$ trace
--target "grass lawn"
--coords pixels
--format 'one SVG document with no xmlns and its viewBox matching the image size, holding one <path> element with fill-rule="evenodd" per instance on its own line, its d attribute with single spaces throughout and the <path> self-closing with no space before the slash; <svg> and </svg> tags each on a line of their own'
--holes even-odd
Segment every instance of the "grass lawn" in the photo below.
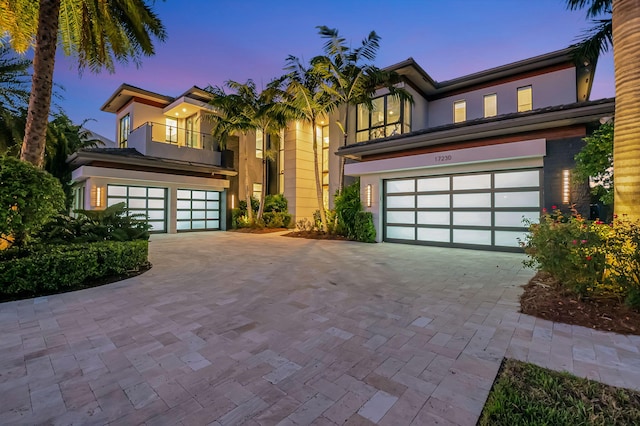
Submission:
<svg viewBox="0 0 640 426">
<path fill-rule="evenodd" d="M 640 425 L 640 392 L 609 386 L 593 381 L 576 377 L 567 373 L 556 372 L 523 362 L 508 359 L 504 362 L 487 400 L 478 425 Z"/>
</svg>

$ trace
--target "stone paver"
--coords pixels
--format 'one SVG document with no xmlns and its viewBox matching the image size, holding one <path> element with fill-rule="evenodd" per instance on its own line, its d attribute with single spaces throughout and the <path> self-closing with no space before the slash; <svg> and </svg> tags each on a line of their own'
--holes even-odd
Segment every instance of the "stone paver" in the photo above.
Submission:
<svg viewBox="0 0 640 426">
<path fill-rule="evenodd" d="M 292 239 L 276 235 L 256 235 L 219 232 L 153 236 L 149 247 L 153 268 L 141 276 L 97 288 L 0 305 L 0 419 L 7 424 L 86 424 L 337 425 L 475 424 L 504 356 L 626 387 L 640 389 L 640 337 L 620 335 L 546 321 L 518 313 L 518 295 L 533 272 L 522 268 L 523 255 L 399 245 Z"/>
</svg>

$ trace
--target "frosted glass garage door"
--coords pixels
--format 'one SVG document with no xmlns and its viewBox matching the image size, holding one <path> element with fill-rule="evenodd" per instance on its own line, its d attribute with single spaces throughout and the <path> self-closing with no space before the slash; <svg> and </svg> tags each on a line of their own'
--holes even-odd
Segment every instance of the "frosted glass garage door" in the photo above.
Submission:
<svg viewBox="0 0 640 426">
<path fill-rule="evenodd" d="M 166 188 L 137 186 L 115 185 L 108 185 L 107 190 L 107 205 L 110 206 L 122 202 L 126 203 L 130 213 L 144 215 L 151 226 L 150 232 L 164 233 L 167 232 L 166 220 L 167 216 L 167 203 Z"/>
<path fill-rule="evenodd" d="M 194 190 L 188 189 L 178 189 L 177 194 L 177 228 L 178 232 L 182 231 L 199 230 L 220 230 L 220 207 L 221 193 L 217 191 Z"/>
<path fill-rule="evenodd" d="M 541 204 L 541 171 L 537 169 L 527 169 L 440 176 L 393 179 L 384 182 L 384 241 L 457 247 L 470 247 L 503 250 L 518 250 L 520 241 L 527 235 L 524 220 L 534 222 L 538 220 Z"/>
</svg>

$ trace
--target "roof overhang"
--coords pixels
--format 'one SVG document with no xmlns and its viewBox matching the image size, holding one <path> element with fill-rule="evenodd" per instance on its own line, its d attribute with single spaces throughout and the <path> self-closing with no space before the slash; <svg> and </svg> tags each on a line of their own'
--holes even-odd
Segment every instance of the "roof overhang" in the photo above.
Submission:
<svg viewBox="0 0 640 426">
<path fill-rule="evenodd" d="M 601 118 L 614 115 L 615 102 L 611 98 L 603 101 L 582 106 L 571 108 L 549 111 L 544 110 L 537 112 L 506 119 L 483 120 L 477 123 L 469 123 L 463 126 L 448 126 L 444 129 L 412 134 L 362 143 L 339 148 L 337 155 L 359 160 L 364 156 L 394 152 L 463 141 L 482 139 L 574 125 L 598 122 Z"/>
<path fill-rule="evenodd" d="M 182 118 L 190 116 L 202 110 L 207 110 L 213 113 L 214 109 L 210 104 L 188 96 L 181 96 L 163 109 L 163 114 L 171 117 Z"/>
<path fill-rule="evenodd" d="M 168 96 L 163 95 L 136 87 L 125 83 L 119 86 L 116 90 L 101 107 L 101 111 L 113 113 L 116 113 L 132 99 L 135 98 L 146 99 L 144 100 L 155 102 L 166 105 L 173 101 L 173 98 Z"/>
<path fill-rule="evenodd" d="M 498 80 L 511 78 L 515 76 L 564 64 L 575 64 L 572 47 L 515 62 L 442 82 L 436 82 L 411 58 L 385 68 L 385 70 L 394 71 L 407 79 L 427 97 L 440 96 L 448 92 L 462 90 L 469 87 L 485 84 Z"/>
<path fill-rule="evenodd" d="M 237 172 L 233 170 L 217 166 L 181 161 L 139 155 L 133 156 L 126 156 L 102 152 L 80 151 L 68 157 L 67 161 L 73 169 L 85 165 L 91 165 L 97 162 L 110 163 L 142 167 L 148 167 L 185 172 L 202 173 L 206 174 L 230 176 L 236 176 Z"/>
</svg>

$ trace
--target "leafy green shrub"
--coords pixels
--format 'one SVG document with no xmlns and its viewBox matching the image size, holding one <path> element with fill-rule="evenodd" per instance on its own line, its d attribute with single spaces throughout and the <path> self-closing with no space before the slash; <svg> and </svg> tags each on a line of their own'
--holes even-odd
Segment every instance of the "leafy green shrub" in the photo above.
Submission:
<svg viewBox="0 0 640 426">
<path fill-rule="evenodd" d="M 557 209 L 550 213 L 544 211 L 539 223 L 530 224 L 528 236 L 524 245 L 529 258 L 525 263 L 526 266 L 536 268 L 551 274 L 564 286 L 581 296 L 594 297 L 614 297 L 625 299 L 630 306 L 640 308 L 640 228 L 640 224 L 617 219 L 611 224 L 606 224 L 600 221 L 588 221 L 578 215 L 566 216 Z"/>
<path fill-rule="evenodd" d="M 136 214 L 129 214 L 125 203 L 119 203 L 102 210 L 77 210 L 78 217 L 74 218 L 66 215 L 59 215 L 46 225 L 38 235 L 38 239 L 43 243 L 87 242 L 100 241 L 128 241 L 142 239 L 148 239 L 150 226 L 146 223 L 144 215 Z"/>
<path fill-rule="evenodd" d="M 351 185 L 344 187 L 342 192 L 336 195 L 335 202 L 336 227 L 335 232 L 345 236 L 350 239 L 363 242 L 375 242 L 375 229 L 371 213 L 364 212 L 360 197 L 360 186 L 358 180 Z"/>
<path fill-rule="evenodd" d="M 0 293 L 7 295 L 20 294 L 25 296 L 47 294 L 76 288 L 86 281 L 106 276 L 122 274 L 129 271 L 136 270 L 148 262 L 148 240 L 136 240 L 134 241 L 106 241 L 86 243 L 45 245 L 30 249 L 28 254 L 21 257 L 15 256 L 11 259 L 7 254 L 0 263 Z"/>
<path fill-rule="evenodd" d="M 65 196 L 59 181 L 48 173 L 37 168 L 30 164 L 11 157 L 0 157 L 0 236 L 6 239 L 12 237 L 14 246 L 21 247 L 27 244 L 32 235 L 38 231 L 56 214 L 64 209 Z"/>
<path fill-rule="evenodd" d="M 263 219 L 264 223 L 267 228 L 288 228 L 290 224 L 292 217 L 289 213 L 273 211 L 269 212 L 268 211 L 263 214 Z"/>
<path fill-rule="evenodd" d="M 264 210 L 266 212 L 288 212 L 288 201 L 283 194 L 278 194 L 274 195 L 268 195 L 265 197 Z"/>
<path fill-rule="evenodd" d="M 232 218 L 231 225 L 233 229 L 242 228 L 274 228 L 289 227 L 292 218 L 287 209 L 288 205 L 287 199 L 282 194 L 268 195 L 265 198 L 265 206 L 263 215 L 261 219 L 256 218 L 259 207 L 259 201 L 251 196 L 251 203 L 254 215 L 254 220 L 250 221 L 247 216 L 247 205 L 245 200 L 240 200 L 238 209 L 232 209 Z"/>
</svg>

